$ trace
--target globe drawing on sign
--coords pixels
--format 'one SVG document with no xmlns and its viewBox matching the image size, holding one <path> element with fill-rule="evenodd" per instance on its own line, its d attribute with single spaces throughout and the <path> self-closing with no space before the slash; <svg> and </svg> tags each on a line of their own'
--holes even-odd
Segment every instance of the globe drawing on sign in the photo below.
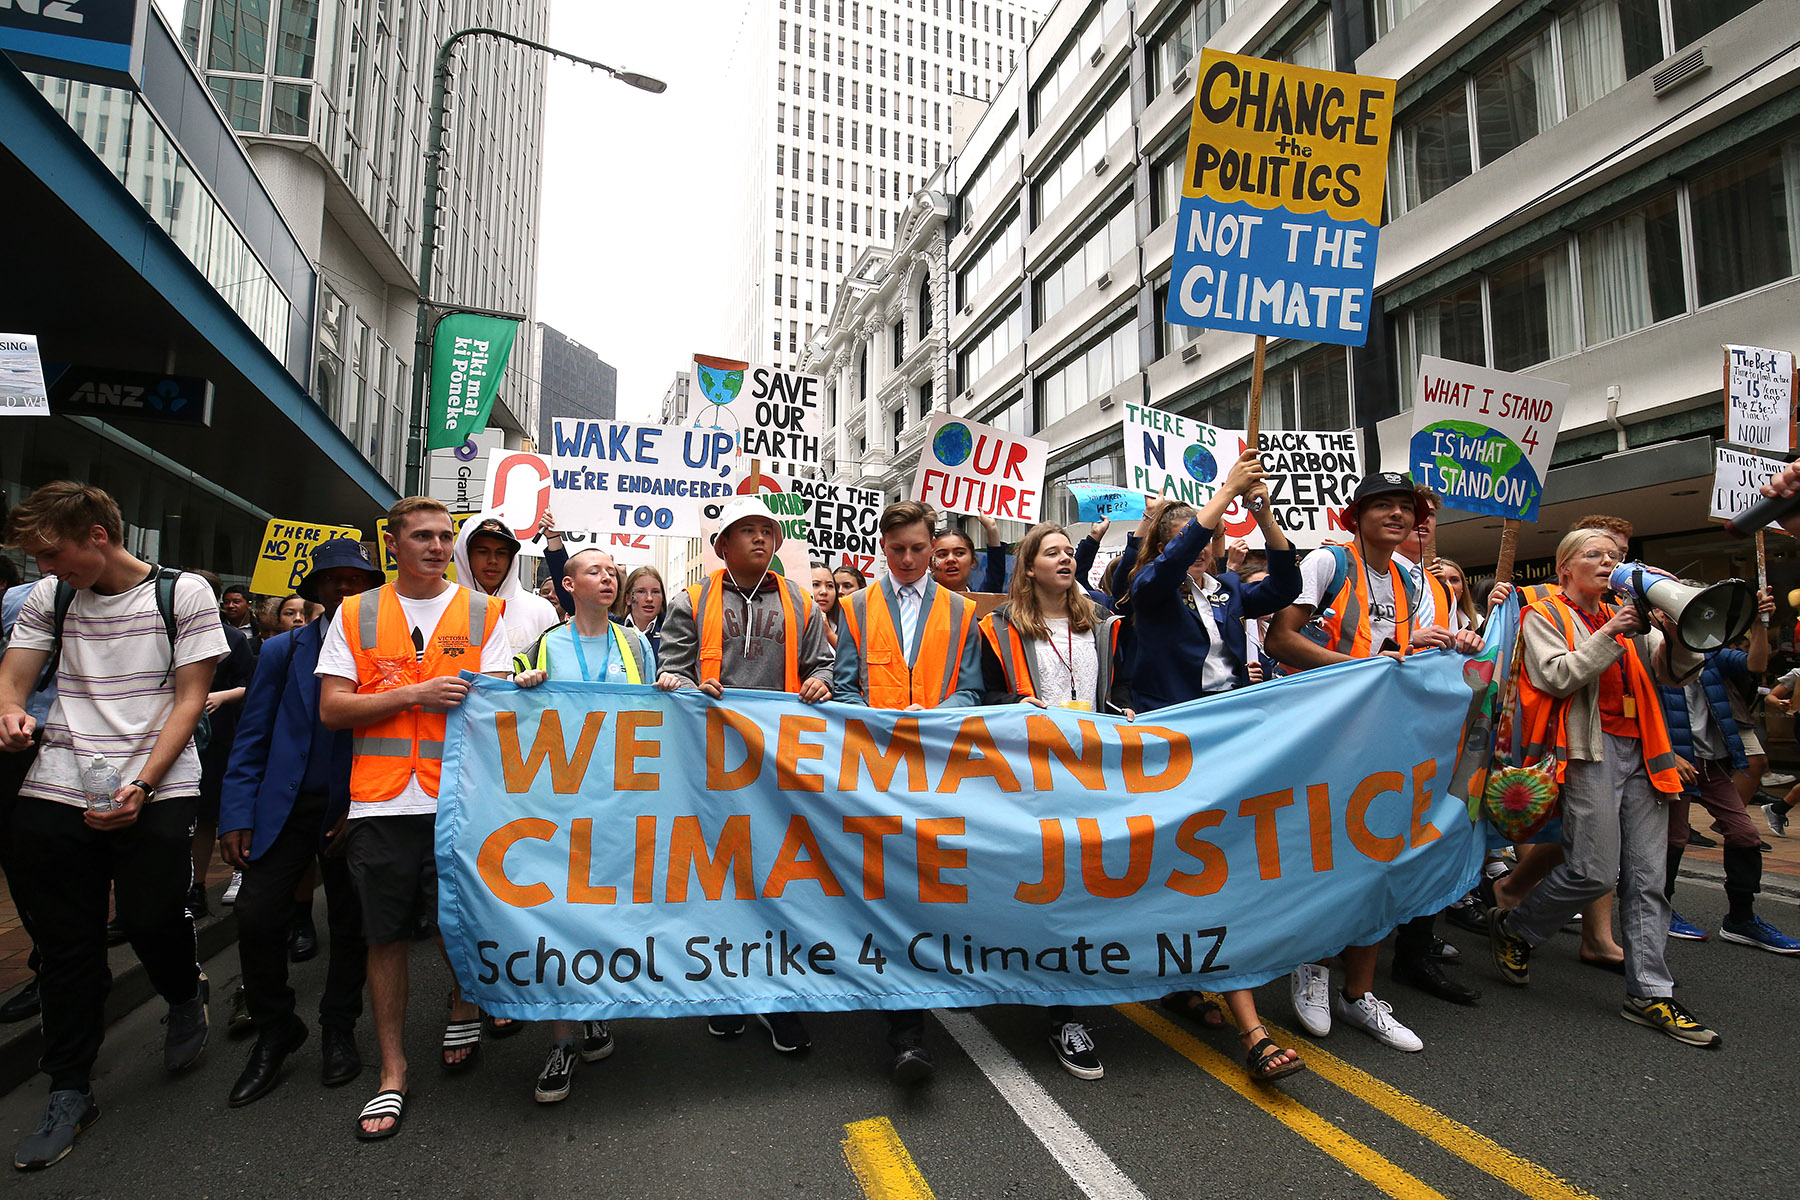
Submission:
<svg viewBox="0 0 1800 1200">
<path fill-rule="evenodd" d="M 968 459 L 973 449 L 973 440 L 968 426 L 959 422 L 949 422 L 940 427 L 933 440 L 933 452 L 940 462 L 948 466 L 959 466 Z"/>
<path fill-rule="evenodd" d="M 1543 486 L 1522 448 L 1511 439 L 1485 425 L 1465 421 L 1445 420 L 1435 422 L 1414 435 L 1414 465 L 1428 465 L 1450 507 L 1472 511 L 1523 513 L 1534 511 Z M 1438 446 L 1455 446 L 1455 455 L 1436 453 Z"/>
<path fill-rule="evenodd" d="M 1198 482 L 1205 483 L 1213 481 L 1217 476 L 1217 463 L 1213 456 L 1205 447 L 1198 444 L 1192 444 L 1185 449 L 1183 456 L 1183 465 L 1190 476 Z"/>
<path fill-rule="evenodd" d="M 696 362 L 696 380 L 703 395 L 715 405 L 723 406 L 732 403 L 740 393 L 744 380 L 743 369 L 725 370 Z"/>
</svg>

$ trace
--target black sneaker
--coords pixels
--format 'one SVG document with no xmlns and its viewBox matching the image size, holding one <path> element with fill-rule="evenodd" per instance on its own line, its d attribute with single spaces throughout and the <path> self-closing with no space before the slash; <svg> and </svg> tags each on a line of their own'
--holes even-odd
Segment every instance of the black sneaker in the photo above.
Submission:
<svg viewBox="0 0 1800 1200">
<path fill-rule="evenodd" d="M 928 1053 L 922 1045 L 910 1045 L 898 1051 L 891 1066 L 891 1078 L 896 1085 L 909 1086 L 920 1084 L 930 1079 L 934 1072 L 934 1065 Z"/>
<path fill-rule="evenodd" d="M 585 1021 L 581 1023 L 580 1057 L 583 1062 L 593 1062 L 607 1058 L 614 1052 L 615 1043 L 605 1021 Z"/>
<path fill-rule="evenodd" d="M 46 1113 L 40 1127 L 22 1141 L 15 1153 L 14 1166 L 21 1170 L 37 1170 L 53 1165 L 68 1154 L 79 1134 L 100 1118 L 101 1111 L 91 1092 L 66 1089 L 51 1092 Z"/>
<path fill-rule="evenodd" d="M 740 1015 L 717 1015 L 709 1017 L 707 1021 L 708 1032 L 713 1036 L 721 1038 L 734 1038 L 742 1034 L 745 1027 L 745 1017 Z"/>
<path fill-rule="evenodd" d="M 207 1005 L 209 996 L 209 982 L 203 971 L 199 977 L 196 995 L 188 1001 L 171 1005 L 164 1023 L 166 1027 L 164 1057 L 166 1071 L 173 1073 L 184 1071 L 198 1062 L 207 1044 L 209 1029 Z"/>
<path fill-rule="evenodd" d="M 1085 1026 L 1077 1022 L 1066 1022 L 1053 1030 L 1049 1039 L 1058 1061 L 1071 1074 L 1084 1080 L 1096 1080 L 1103 1077 L 1104 1069 L 1098 1058 L 1094 1041 Z"/>
<path fill-rule="evenodd" d="M 756 1019 L 769 1033 L 775 1050 L 786 1054 L 801 1053 L 810 1047 L 810 1039 L 799 1016 L 792 1013 L 772 1013 L 768 1014 L 757 1014 Z"/>
<path fill-rule="evenodd" d="M 246 1036 L 254 1030 L 254 1023 L 248 1006 L 247 993 L 241 983 L 231 994 L 227 1031 L 229 1037 L 236 1038 Z"/>
<path fill-rule="evenodd" d="M 566 1099 L 570 1090 L 572 1075 L 577 1059 L 570 1046 L 558 1041 L 552 1046 L 546 1062 L 537 1079 L 534 1098 L 540 1103 L 553 1103 Z"/>
</svg>

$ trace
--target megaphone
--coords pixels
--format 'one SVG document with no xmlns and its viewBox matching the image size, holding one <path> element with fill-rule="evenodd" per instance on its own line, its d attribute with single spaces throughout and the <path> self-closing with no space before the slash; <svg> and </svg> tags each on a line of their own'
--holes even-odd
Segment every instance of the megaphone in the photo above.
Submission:
<svg viewBox="0 0 1800 1200">
<path fill-rule="evenodd" d="M 1703 588 L 1691 587 L 1665 571 L 1633 561 L 1617 565 L 1609 577 L 1609 587 L 1641 608 L 1647 603 L 1666 613 L 1676 624 L 1679 639 L 1691 650 L 1702 653 L 1723 647 L 1746 632 L 1756 616 L 1755 596 L 1746 581 L 1734 578 Z"/>
</svg>

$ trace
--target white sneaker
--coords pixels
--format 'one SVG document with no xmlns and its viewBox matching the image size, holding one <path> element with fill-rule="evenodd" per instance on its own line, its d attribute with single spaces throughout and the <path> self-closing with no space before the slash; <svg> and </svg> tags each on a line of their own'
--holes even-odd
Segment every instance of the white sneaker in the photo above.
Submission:
<svg viewBox="0 0 1800 1200">
<path fill-rule="evenodd" d="M 242 872 L 234 871 L 231 876 L 227 887 L 220 898 L 223 905 L 230 906 L 235 904 L 243 879 Z"/>
<path fill-rule="evenodd" d="M 1314 1037 L 1324 1037 L 1330 1033 L 1332 1025 L 1332 1007 L 1329 995 L 1330 987 L 1329 968 L 1321 964 L 1307 963 L 1295 968 L 1291 974 L 1290 985 L 1292 1004 L 1301 1026 Z"/>
<path fill-rule="evenodd" d="M 1766 787 L 1781 787 L 1792 786 L 1796 781 L 1796 777 L 1791 774 L 1772 770 L 1765 773 L 1761 779 L 1761 784 Z"/>
<path fill-rule="evenodd" d="M 1398 1050 L 1416 1052 L 1424 1049 L 1424 1043 L 1416 1034 L 1393 1018 L 1391 1005 L 1376 998 L 1372 992 L 1366 993 L 1353 1003 L 1344 1000 L 1339 993 L 1333 992 L 1331 996 L 1332 1007 L 1338 1019 L 1361 1030 L 1385 1045 Z"/>
</svg>

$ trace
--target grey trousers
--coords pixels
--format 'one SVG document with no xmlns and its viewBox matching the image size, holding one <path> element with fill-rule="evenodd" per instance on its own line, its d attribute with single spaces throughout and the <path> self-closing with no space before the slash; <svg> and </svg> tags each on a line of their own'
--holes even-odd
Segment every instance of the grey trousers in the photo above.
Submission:
<svg viewBox="0 0 1800 1200">
<path fill-rule="evenodd" d="M 1507 929 L 1535 947 L 1550 939 L 1563 924 L 1594 900 L 1618 888 L 1628 993 L 1641 998 L 1672 996 L 1673 984 L 1665 959 L 1671 908 L 1663 893 L 1668 825 L 1667 807 L 1650 783 L 1644 764 L 1641 742 L 1604 733 L 1604 762 L 1569 761 L 1560 794 L 1562 841 L 1566 857 L 1506 920 Z"/>
</svg>

